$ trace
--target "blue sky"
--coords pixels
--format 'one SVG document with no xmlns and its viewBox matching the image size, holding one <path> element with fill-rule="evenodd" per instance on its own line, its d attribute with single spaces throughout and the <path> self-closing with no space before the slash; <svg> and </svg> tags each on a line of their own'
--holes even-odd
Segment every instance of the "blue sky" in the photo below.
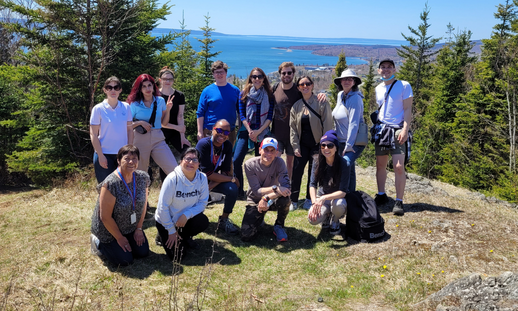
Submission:
<svg viewBox="0 0 518 311">
<path fill-rule="evenodd" d="M 417 28 L 420 22 L 419 16 L 423 9 L 426 1 L 402 0 L 370 0 L 364 1 L 352 0 L 311 1 L 307 0 L 281 1 L 264 0 L 260 1 L 214 0 L 173 0 L 168 3 L 175 4 L 166 21 L 162 21 L 158 27 L 163 28 L 179 28 L 179 22 L 182 18 L 183 11 L 187 28 L 197 30 L 205 24 L 204 15 L 210 14 L 210 26 L 218 32 L 229 34 L 256 35 L 269 35 L 326 38 L 344 38 L 403 39 L 400 33 L 409 34 L 408 25 Z M 456 30 L 472 30 L 474 40 L 489 38 L 493 26 L 498 22 L 494 17 L 497 5 L 504 0 L 427 0 L 431 10 L 429 16 L 429 34 L 435 37 L 444 37 L 447 23 L 451 23 Z"/>
</svg>

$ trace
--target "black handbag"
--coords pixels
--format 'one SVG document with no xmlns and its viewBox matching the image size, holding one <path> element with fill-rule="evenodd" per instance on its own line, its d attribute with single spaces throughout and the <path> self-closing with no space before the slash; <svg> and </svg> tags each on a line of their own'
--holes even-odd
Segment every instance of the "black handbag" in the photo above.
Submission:
<svg viewBox="0 0 518 311">
<path fill-rule="evenodd" d="M 151 116 L 149 120 L 149 123 L 153 126 L 154 123 L 156 118 L 157 105 L 156 100 L 155 100 L 153 104 L 153 110 Z M 133 129 L 138 133 L 141 134 L 146 134 L 147 132 L 147 130 L 141 125 L 138 126 Z M 139 121 L 141 120 L 135 119 L 132 121 Z"/>
</svg>

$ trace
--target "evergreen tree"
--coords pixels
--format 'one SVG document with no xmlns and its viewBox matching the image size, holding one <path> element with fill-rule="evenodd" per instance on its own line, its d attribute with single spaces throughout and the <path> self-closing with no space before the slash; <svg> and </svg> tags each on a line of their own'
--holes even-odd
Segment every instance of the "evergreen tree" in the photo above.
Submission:
<svg viewBox="0 0 518 311">
<path fill-rule="evenodd" d="M 199 65 L 200 65 L 201 74 L 207 84 L 212 82 L 213 78 L 211 68 L 211 66 L 215 57 L 221 53 L 219 52 L 214 52 L 213 49 L 214 48 L 213 43 L 217 41 L 217 40 L 212 39 L 212 32 L 216 29 L 209 27 L 210 16 L 207 14 L 205 17 L 205 26 L 200 28 L 203 32 L 203 39 L 197 39 L 202 44 L 200 53 L 198 52 L 200 59 Z"/>
<path fill-rule="evenodd" d="M 26 7 L 10 0 L 0 0 L 0 8 L 12 10 L 33 27 L 16 23 L 3 23 L 4 27 L 22 37 L 24 51 L 19 54 L 21 62 L 32 69 L 24 73 L 25 84 L 39 96 L 31 96 L 27 98 L 23 115 L 19 114 L 10 121 L 27 124 L 29 128 L 24 137 L 18 142 L 17 147 L 7 158 L 9 170 L 26 173 L 36 183 L 49 183 L 54 176 L 69 172 L 79 165 L 91 163 L 92 148 L 89 141 L 88 129 L 90 110 L 100 98 L 103 80 L 109 75 L 118 75 L 127 91 L 137 75 L 144 72 L 158 72 L 157 52 L 165 50 L 165 45 L 171 42 L 172 36 L 154 38 L 148 33 L 155 27 L 158 20 L 164 18 L 169 12 L 169 7 L 165 5 L 158 7 L 156 0 L 94 2 L 90 0 L 52 0 L 40 2 L 36 8 Z"/>
<path fill-rule="evenodd" d="M 402 35 L 409 43 L 409 45 L 403 45 L 397 51 L 398 55 L 404 59 L 404 63 L 399 69 L 397 77 L 399 79 L 408 81 L 412 86 L 414 107 L 415 109 L 414 118 L 417 122 L 421 114 L 422 114 L 429 95 L 426 91 L 426 79 L 432 75 L 432 68 L 431 64 L 433 56 L 439 52 L 433 50 L 436 44 L 441 38 L 434 38 L 428 35 L 428 29 L 431 25 L 428 17 L 430 10 L 425 3 L 425 8 L 420 15 L 421 23 L 417 29 L 407 26 L 412 35 L 408 36 L 402 33 Z"/>
<path fill-rule="evenodd" d="M 345 52 L 344 53 L 343 49 L 339 55 L 337 63 L 335 67 L 335 74 L 334 74 L 332 82 L 329 88 L 331 95 L 330 101 L 332 109 L 333 108 L 334 108 L 336 104 L 336 100 L 339 92 L 337 87 L 334 82 L 334 78 L 339 77 L 340 77 L 342 72 L 347 69 L 346 59 Z"/>
<path fill-rule="evenodd" d="M 369 62 L 369 72 L 365 77 L 362 82 L 363 82 L 361 87 L 363 92 L 364 98 L 363 100 L 364 104 L 364 118 L 370 122 L 370 114 L 378 109 L 376 102 L 375 93 L 375 69 L 372 58 L 371 58 Z"/>
</svg>

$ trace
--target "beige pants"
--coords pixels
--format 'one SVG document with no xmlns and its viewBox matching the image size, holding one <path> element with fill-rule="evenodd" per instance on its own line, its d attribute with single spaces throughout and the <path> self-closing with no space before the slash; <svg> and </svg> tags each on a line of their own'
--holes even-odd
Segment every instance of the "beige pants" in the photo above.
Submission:
<svg viewBox="0 0 518 311">
<path fill-rule="evenodd" d="M 167 174 L 171 173 L 177 165 L 176 160 L 171 150 L 165 141 L 165 138 L 161 129 L 153 129 L 145 134 L 141 134 L 135 131 L 134 132 L 134 145 L 140 150 L 140 158 L 138 166 L 138 169 L 147 172 L 148 170 L 150 157 L 152 157 L 159 167 Z"/>
<path fill-rule="evenodd" d="M 332 222 L 338 222 L 340 218 L 346 215 L 347 209 L 347 204 L 345 198 L 339 198 L 341 199 L 327 200 L 321 207 L 321 212 L 319 217 L 314 221 L 308 219 L 311 225 L 316 225 L 322 223 L 331 212 L 332 216 Z"/>
</svg>

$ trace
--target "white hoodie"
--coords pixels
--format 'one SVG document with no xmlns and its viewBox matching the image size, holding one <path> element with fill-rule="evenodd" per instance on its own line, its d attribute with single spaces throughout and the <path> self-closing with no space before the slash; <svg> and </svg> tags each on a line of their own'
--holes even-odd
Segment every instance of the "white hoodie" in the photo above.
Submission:
<svg viewBox="0 0 518 311">
<path fill-rule="evenodd" d="M 182 171 L 181 166 L 177 166 L 166 178 L 163 182 L 155 215 L 155 220 L 164 226 L 170 235 L 176 232 L 175 224 L 181 215 L 185 215 L 188 220 L 198 214 L 203 212 L 208 202 L 209 193 L 207 177 L 204 173 L 197 171 L 195 177 L 192 182 L 188 180 Z"/>
</svg>

